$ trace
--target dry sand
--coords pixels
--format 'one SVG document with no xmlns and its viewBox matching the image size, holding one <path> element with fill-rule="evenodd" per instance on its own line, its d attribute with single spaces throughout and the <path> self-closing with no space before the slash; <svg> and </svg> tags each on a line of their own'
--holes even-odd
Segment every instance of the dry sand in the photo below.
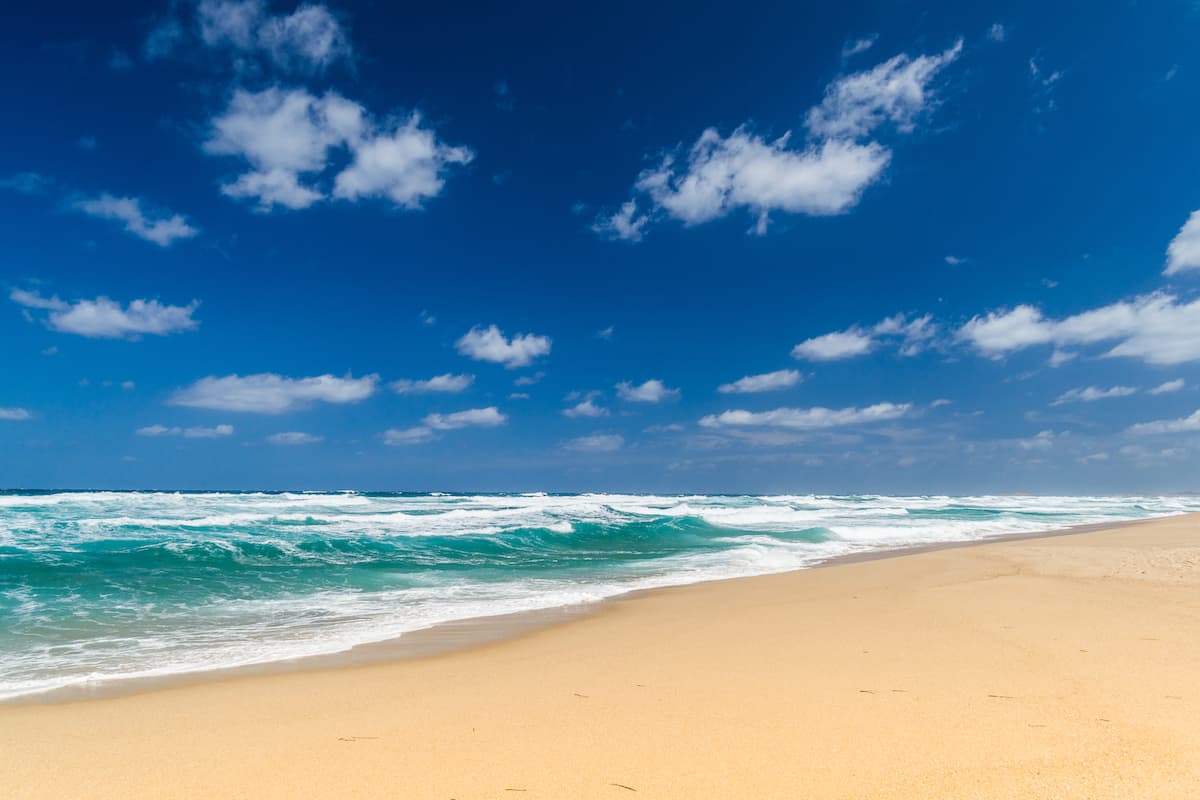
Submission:
<svg viewBox="0 0 1200 800">
<path fill-rule="evenodd" d="M 95 701 L 0 708 L 0 797 L 454 798 L 1200 798 L 1200 519 L 1185 517 L 1098 532 L 945 550 L 779 575 L 666 590 L 610 603 L 595 615 L 466 651 L 384 664 L 230 679 Z"/>
</svg>

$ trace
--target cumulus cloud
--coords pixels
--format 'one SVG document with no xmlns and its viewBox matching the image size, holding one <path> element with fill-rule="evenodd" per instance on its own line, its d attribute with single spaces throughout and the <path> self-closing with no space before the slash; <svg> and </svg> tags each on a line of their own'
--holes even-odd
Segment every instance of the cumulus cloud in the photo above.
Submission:
<svg viewBox="0 0 1200 800">
<path fill-rule="evenodd" d="M 458 393 L 465 391 L 473 384 L 476 376 L 469 374 L 453 374 L 447 373 L 424 380 L 418 380 L 402 379 L 389 384 L 390 388 L 398 394 Z"/>
<path fill-rule="evenodd" d="M 577 418 L 584 417 L 593 418 L 606 416 L 610 413 L 608 409 L 595 404 L 593 397 L 589 396 L 577 404 L 562 411 L 563 415 L 572 418 Z"/>
<path fill-rule="evenodd" d="M 380 124 L 374 121 L 363 106 L 332 91 L 318 97 L 303 89 L 286 89 L 276 86 L 257 92 L 235 90 L 225 111 L 211 121 L 209 136 L 203 148 L 212 155 L 238 157 L 252 168 L 221 188 L 228 197 L 256 199 L 260 211 L 269 211 L 277 206 L 299 210 L 331 197 L 351 201 L 363 198 L 386 198 L 399 208 L 416 209 L 441 193 L 450 167 L 469 163 L 474 157 L 469 148 L 444 144 L 416 111 L 397 123 Z M 351 160 L 338 171 L 331 170 L 335 153 L 348 153 Z M 331 187 L 328 172 L 334 172 Z"/>
<path fill-rule="evenodd" d="M 785 369 L 772 372 L 746 376 L 731 383 L 723 384 L 718 387 L 718 392 L 726 394 L 736 394 L 766 392 L 789 388 L 799 383 L 802 378 L 801 373 L 796 370 Z"/>
<path fill-rule="evenodd" d="M 1156 395 L 1176 392 L 1182 390 L 1186 385 L 1184 379 L 1177 379 L 1165 382 L 1149 390 L 1150 395 Z"/>
<path fill-rule="evenodd" d="M 713 127 L 705 131 L 689 151 L 685 164 L 678 164 L 675 155 L 667 155 L 659 165 L 640 174 L 634 190 L 649 196 L 654 210 L 691 226 L 726 216 L 734 210 L 745 208 L 755 217 L 754 232 L 765 234 L 771 211 L 823 216 L 840 214 L 856 204 L 865 188 L 876 181 L 891 158 L 889 150 L 875 143 L 862 144 L 848 141 L 825 141 L 794 150 L 789 144 L 789 134 L 770 142 L 742 126 L 725 138 Z M 649 218 L 636 214 L 636 207 L 631 200 L 616 215 L 599 217 L 593 229 L 617 238 L 640 239 Z"/>
<path fill-rule="evenodd" d="M 1156 292 L 1111 304 L 1060 319 L 1047 318 L 1040 309 L 1027 304 L 974 317 L 958 330 L 958 338 L 968 343 L 984 356 L 999 357 L 1034 346 L 1051 344 L 1059 347 L 1106 343 L 1114 343 L 1102 356 L 1138 358 L 1150 364 L 1171 365 L 1200 360 L 1200 300 L 1185 303 L 1168 293 Z"/>
<path fill-rule="evenodd" d="M 476 360 L 502 364 L 508 369 L 512 369 L 529 365 L 535 359 L 550 353 L 552 341 L 548 336 L 518 333 L 510 339 L 505 337 L 502 331 L 494 324 L 485 328 L 478 326 L 472 328 L 457 341 L 456 346 L 459 353 Z"/>
<path fill-rule="evenodd" d="M 1195 211 L 1190 216 L 1178 233 L 1168 245 L 1165 274 L 1170 275 L 1189 270 L 1200 269 L 1200 211 Z"/>
<path fill-rule="evenodd" d="M 628 382 L 623 382 L 616 385 L 618 396 L 627 402 L 656 403 L 680 397 L 680 391 L 675 388 L 669 388 L 659 379 L 650 379 L 639 385 L 635 385 Z"/>
<path fill-rule="evenodd" d="M 884 341 L 898 342 L 900 354 L 906 356 L 916 355 L 923 351 L 937 335 L 938 325 L 933 322 L 931 315 L 909 318 L 901 313 L 882 320 L 871 328 L 865 328 L 856 325 L 844 331 L 834 332 L 811 338 L 796 345 L 792 351 L 793 358 L 817 361 L 831 361 L 851 358 L 867 354 Z"/>
<path fill-rule="evenodd" d="M 745 209 L 755 220 L 751 230 L 763 235 L 774 212 L 820 216 L 842 214 L 857 204 L 866 188 L 878 181 L 893 156 L 884 144 L 862 140 L 885 123 L 902 132 L 911 132 L 921 114 L 936 104 L 930 84 L 941 69 L 956 59 L 961 50 L 961 40 L 943 53 L 912 58 L 902 53 L 872 69 L 839 78 L 827 87 L 824 100 L 807 114 L 808 140 L 794 147 L 790 132 L 771 140 L 743 125 L 727 135 L 708 127 L 682 158 L 678 152 L 667 153 L 656 166 L 641 172 L 634 185 L 634 196 L 615 212 L 598 216 L 592 230 L 609 238 L 639 241 L 651 221 L 667 217 L 692 227 Z"/>
<path fill-rule="evenodd" d="M 323 441 L 323 437 L 303 432 L 283 432 L 272 434 L 266 437 L 266 441 L 272 445 L 283 446 L 293 446 L 313 444 Z"/>
<path fill-rule="evenodd" d="M 705 416 L 699 421 L 702 427 L 715 428 L 773 427 L 797 430 L 817 430 L 894 420 L 908 415 L 912 409 L 912 403 L 899 404 L 884 402 L 860 408 L 852 407 L 833 409 L 822 407 L 800 408 L 782 408 L 761 412 L 754 412 L 743 410 L 730 410 L 714 415 Z"/>
<path fill-rule="evenodd" d="M 1177 419 L 1159 420 L 1136 424 L 1127 429 L 1128 433 L 1135 435 L 1150 435 L 1174 433 L 1188 433 L 1200 431 L 1200 409 L 1186 417 Z"/>
<path fill-rule="evenodd" d="M 165 248 L 177 240 L 192 238 L 199 233 L 198 229 L 189 224 L 184 217 L 178 214 L 150 214 L 143 210 L 141 200 L 133 197 L 119 197 L 105 193 L 97 197 L 80 199 L 73 204 L 77 210 L 94 217 L 122 222 L 126 231 L 135 236 Z"/>
<path fill-rule="evenodd" d="M 32 418 L 31 412 L 24 408 L 20 407 L 0 407 L 0 420 L 5 421 L 25 421 Z"/>
<path fill-rule="evenodd" d="M 1083 388 L 1075 388 L 1063 393 L 1051 404 L 1056 406 L 1072 402 L 1092 402 L 1103 399 L 1130 396 L 1138 392 L 1137 388 L 1125 386 L 1115 386 L 1105 389 L 1093 386 Z"/>
<path fill-rule="evenodd" d="M 235 431 L 233 425 L 223 424 L 212 427 L 183 427 L 175 426 L 169 427 L 157 424 L 141 428 L 135 431 L 136 435 L 147 437 L 156 437 L 167 436 L 189 438 L 224 438 L 232 435 Z"/>
<path fill-rule="evenodd" d="M 253 413 L 280 414 L 319 403 L 341 404 L 356 403 L 373 395 L 380 377 L 374 374 L 355 379 L 351 375 L 341 378 L 329 374 L 306 378 L 291 378 L 272 373 L 261 373 L 244 376 L 234 374 L 221 377 L 209 376 L 173 393 L 168 400 L 169 405 Z"/>
<path fill-rule="evenodd" d="M 624 438 L 619 435 L 603 435 L 600 434 L 575 438 L 568 441 L 563 445 L 565 449 L 579 452 L 602 453 L 610 453 L 620 450 L 624 444 Z"/>
<path fill-rule="evenodd" d="M 196 300 L 186 306 L 165 305 L 156 300 L 135 300 L 124 306 L 106 297 L 67 302 L 55 297 L 46 298 L 37 293 L 19 289 L 10 291 L 10 299 L 25 308 L 47 311 L 46 323 L 52 330 L 94 338 L 112 338 L 136 340 L 145 335 L 165 336 L 174 333 L 194 330 L 199 324 L 192 316 L 199 304 Z"/>
</svg>

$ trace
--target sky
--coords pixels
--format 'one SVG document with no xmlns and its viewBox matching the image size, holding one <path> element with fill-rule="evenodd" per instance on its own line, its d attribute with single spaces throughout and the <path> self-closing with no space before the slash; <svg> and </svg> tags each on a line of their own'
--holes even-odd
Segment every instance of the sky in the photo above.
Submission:
<svg viewBox="0 0 1200 800">
<path fill-rule="evenodd" d="M 931 3 L 519 3 L 503 8 L 209 0 L 152 1 L 28 8 L 0 29 L 0 94 L 9 110 L 0 152 L 0 487 L 772 493 L 1088 493 L 1192 491 L 1200 485 L 1200 153 L 1193 142 L 1200 97 L 1200 9 L 1193 2 Z"/>
</svg>

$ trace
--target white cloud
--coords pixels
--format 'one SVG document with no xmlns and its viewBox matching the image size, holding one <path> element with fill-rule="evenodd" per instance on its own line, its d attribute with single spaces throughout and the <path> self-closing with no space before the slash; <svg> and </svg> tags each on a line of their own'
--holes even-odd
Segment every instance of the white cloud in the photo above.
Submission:
<svg viewBox="0 0 1200 800">
<path fill-rule="evenodd" d="M 1056 406 L 1071 402 L 1092 402 L 1102 399 L 1130 396 L 1137 393 L 1138 389 L 1126 386 L 1115 386 L 1105 389 L 1093 386 L 1083 388 L 1075 388 L 1063 393 L 1051 404 Z"/>
<path fill-rule="evenodd" d="M 519 386 L 528 386 L 537 384 L 544 376 L 545 372 L 539 371 L 534 374 L 519 377 L 514 381 L 514 385 Z"/>
<path fill-rule="evenodd" d="M 437 431 L 455 430 L 470 427 L 496 427 L 504 425 L 507 421 L 508 417 L 493 406 L 468 410 L 447 414 L 430 414 L 424 417 L 421 425 L 403 429 L 388 429 L 384 434 L 384 443 L 392 446 L 411 445 L 427 442 L 435 438 Z"/>
<path fill-rule="evenodd" d="M 363 106 L 332 91 L 318 97 L 303 89 L 270 88 L 257 92 L 235 91 L 225 112 L 214 118 L 204 148 L 209 154 L 239 157 L 253 168 L 221 188 L 231 197 L 257 199 L 259 211 L 269 211 L 278 205 L 291 209 L 307 208 L 329 196 L 351 201 L 363 198 L 386 197 L 398 207 L 414 210 L 441 192 L 448 168 L 472 161 L 472 150 L 443 144 L 415 111 L 395 126 L 381 126 L 373 121 Z M 333 176 L 331 190 L 325 189 L 334 151 L 348 151 L 351 162 Z"/>
<path fill-rule="evenodd" d="M 944 262 L 954 267 L 962 264 L 967 263 L 968 259 L 964 257 L 960 257 L 952 255 L 948 255 L 944 257 Z"/>
<path fill-rule="evenodd" d="M 765 234 L 771 212 L 824 216 L 844 213 L 857 204 L 866 188 L 878 181 L 891 159 L 891 151 L 881 143 L 858 141 L 886 122 L 902 132 L 912 131 L 920 114 L 936 104 L 929 87 L 937 73 L 956 58 L 961 50 L 961 40 L 943 53 L 912 58 L 903 53 L 869 70 L 839 78 L 827 87 L 824 100 L 807 114 L 808 141 L 799 147 L 790 146 L 791 132 L 770 141 L 744 124 L 725 137 L 715 128 L 706 129 L 689 150 L 683 163 L 674 152 L 666 155 L 657 166 L 641 172 L 634 186 L 635 198 L 624 203 L 617 212 L 598 216 L 592 230 L 612 238 L 639 241 L 651 221 L 666 216 L 691 227 L 745 209 L 755 218 L 753 233 Z M 870 45 L 864 39 L 850 47 L 858 53 Z M 649 209 L 639 210 L 638 197 L 647 197 Z"/>
<path fill-rule="evenodd" d="M 1065 351 L 1056 349 L 1052 354 L 1048 361 L 1049 367 L 1056 368 L 1075 359 L 1078 354 L 1071 351 Z"/>
<path fill-rule="evenodd" d="M 143 211 L 139 198 L 119 197 L 106 193 L 97 197 L 77 200 L 74 204 L 75 208 L 91 216 L 123 222 L 126 231 L 144 240 L 166 247 L 179 239 L 192 238 L 200 232 L 192 226 L 180 214 L 160 215 L 155 218 Z"/>
<path fill-rule="evenodd" d="M 416 380 L 404 379 L 393 382 L 389 385 L 392 390 L 398 394 L 455 393 L 460 393 L 471 387 L 476 377 L 470 374 L 451 374 L 447 373 L 424 380 Z"/>
<path fill-rule="evenodd" d="M 596 219 L 591 227 L 594 232 L 611 238 L 636 242 L 642 240 L 644 233 L 644 229 L 650 221 L 649 216 L 643 213 L 639 215 L 636 201 L 631 200 L 624 203 L 616 213 L 608 216 L 602 215 Z"/>
<path fill-rule="evenodd" d="M 1200 431 L 1200 409 L 1185 418 L 1168 420 L 1160 420 L 1136 424 L 1127 429 L 1128 433 L 1136 435 L 1147 435 L 1177 433 L 1188 433 Z"/>
<path fill-rule="evenodd" d="M 592 435 L 571 439 L 563 445 L 566 449 L 579 452 L 604 453 L 610 453 L 620 450 L 624 444 L 624 438 L 619 435 Z"/>
<path fill-rule="evenodd" d="M 903 314 L 899 314 L 883 319 L 873 327 L 873 332 L 876 337 L 897 337 L 901 345 L 899 351 L 902 356 L 914 356 L 923 351 L 938 333 L 938 325 L 932 321 L 932 316 L 928 314 L 910 319 Z"/>
<path fill-rule="evenodd" d="M 880 177 L 891 156 L 887 149 L 878 144 L 833 140 L 815 143 L 798 150 L 790 147 L 788 134 L 770 142 L 742 126 L 725 138 L 713 127 L 705 131 L 691 148 L 685 165 L 677 165 L 674 155 L 669 155 L 656 167 L 642 172 L 634 189 L 651 197 L 655 210 L 691 226 L 726 216 L 734 210 L 746 208 L 756 219 L 753 231 L 765 234 L 770 212 L 779 211 L 819 216 L 837 215 L 856 205 L 863 191 Z M 632 221 L 640 235 L 645 218 Z M 597 224 L 604 227 L 603 217 Z"/>
<path fill-rule="evenodd" d="M 212 427 L 181 427 L 177 426 L 169 427 L 158 424 L 137 429 L 136 435 L 148 437 L 173 436 L 188 438 L 224 438 L 234 434 L 234 426 L 223 424 Z"/>
<path fill-rule="evenodd" d="M 763 412 L 754 412 L 743 410 L 729 410 L 716 415 L 705 416 L 700 421 L 701 427 L 716 428 L 772 427 L 800 430 L 816 430 L 893 420 L 906 416 L 912 409 L 912 403 L 899 404 L 884 402 L 861 408 L 853 407 L 834 409 L 822 407 L 800 408 L 780 408 Z"/>
<path fill-rule="evenodd" d="M 785 369 L 772 372 L 746 376 L 731 383 L 724 384 L 718 387 L 718 392 L 727 394 L 734 393 L 753 393 L 780 390 L 792 387 L 801 381 L 802 377 L 800 371 Z"/>
<path fill-rule="evenodd" d="M 186 306 L 163 305 L 156 300 L 133 300 L 126 307 L 106 297 L 69 303 L 56 297 L 45 298 L 35 292 L 15 289 L 10 292 L 10 299 L 27 308 L 49 311 L 46 322 L 54 330 L 65 333 L 71 333 L 91 338 L 121 338 L 135 340 L 144 335 L 163 336 L 179 332 L 194 330 L 199 324 L 192 316 L 199 304 L 195 301 Z"/>
<path fill-rule="evenodd" d="M 1190 216 L 1178 233 L 1168 245 L 1166 266 L 1164 273 L 1168 275 L 1175 274 L 1187 270 L 1200 269 L 1200 211 L 1195 211 Z"/>
<path fill-rule="evenodd" d="M 477 360 L 502 364 L 511 369 L 528 365 L 536 358 L 546 355 L 550 352 L 552 341 L 548 336 L 518 333 L 508 340 L 497 326 L 493 324 L 486 328 L 475 326 L 455 343 L 459 353 Z"/>
<path fill-rule="evenodd" d="M 989 28 L 987 34 L 987 38 L 994 42 L 1004 42 L 1007 37 L 1007 31 L 1005 26 L 998 22 L 992 24 Z"/>
<path fill-rule="evenodd" d="M 1181 304 L 1174 295 L 1156 292 L 1087 311 L 1057 320 L 1045 317 L 1039 309 L 1026 305 L 974 317 L 958 331 L 959 339 L 967 342 L 983 355 L 997 357 L 1033 346 L 1051 344 L 1062 346 L 1116 342 L 1103 356 L 1108 357 L 1134 357 L 1152 364 L 1171 365 L 1200 360 L 1200 300 Z"/>
<path fill-rule="evenodd" d="M 607 416 L 609 413 L 609 409 L 595 405 L 593 397 L 588 397 L 574 406 L 568 408 L 563 410 L 563 415 L 572 418 L 577 418 L 584 417 L 593 418 Z"/>
<path fill-rule="evenodd" d="M 620 399 L 630 402 L 655 403 L 679 397 L 680 391 L 675 388 L 669 388 L 659 379 L 650 379 L 639 385 L 634 385 L 628 382 L 623 382 L 615 385 Z"/>
<path fill-rule="evenodd" d="M 353 146 L 354 156 L 352 164 L 336 176 L 334 197 L 351 200 L 363 197 L 388 197 L 398 208 L 419 209 L 423 201 L 437 196 L 445 185 L 444 176 L 449 166 L 470 164 L 475 155 L 466 147 L 451 147 L 441 142 L 431 129 L 421 127 L 421 115 L 414 113 L 392 131 L 383 131 Z"/>
<path fill-rule="evenodd" d="M 272 434 L 266 437 L 266 441 L 272 445 L 283 446 L 293 446 L 313 444 L 323 441 L 323 437 L 303 432 L 283 432 Z"/>
<path fill-rule="evenodd" d="M 843 47 L 841 53 L 842 58 L 846 59 L 869 50 L 876 42 L 878 38 L 878 34 L 871 34 L 852 41 L 847 41 Z"/>
<path fill-rule="evenodd" d="M 844 331 L 834 332 L 811 338 L 795 346 L 792 350 L 793 358 L 817 361 L 835 361 L 865 355 L 885 340 L 897 340 L 900 346 L 900 355 L 913 356 L 923 351 L 937 335 L 938 328 L 931 315 L 909 318 L 902 313 L 884 319 L 869 329 L 856 325 Z"/>
<path fill-rule="evenodd" d="M 356 403 L 374 394 L 379 378 L 374 374 L 355 379 L 351 376 L 340 378 L 328 374 L 305 378 L 290 378 L 271 373 L 261 373 L 244 376 L 234 374 L 222 377 L 209 376 L 173 393 L 168 400 L 169 405 L 254 413 L 278 414 L 298 409 L 319 402 L 337 404 Z"/>
<path fill-rule="evenodd" d="M 870 352 L 874 342 L 870 333 L 856 327 L 840 332 L 834 332 L 811 338 L 794 346 L 792 353 L 793 358 L 817 361 L 830 361 L 856 357 Z"/>
<path fill-rule="evenodd" d="M 1176 392 L 1182 390 L 1186 385 L 1184 379 L 1177 379 L 1165 382 L 1149 390 L 1150 395 L 1156 395 Z"/>
<path fill-rule="evenodd" d="M 1055 441 L 1060 436 L 1051 430 L 1043 430 L 1034 436 L 1016 440 L 1017 446 L 1025 450 L 1046 450 L 1052 448 Z"/>
<path fill-rule="evenodd" d="M 320 73 L 339 60 L 352 58 L 352 50 L 347 36 L 339 21 L 325 5 L 306 2 L 288 15 L 270 15 L 262 0 L 201 0 L 196 6 L 195 22 L 201 43 L 208 47 L 229 49 L 242 57 L 260 57 L 283 71 L 305 74 Z M 180 30 L 174 37 L 170 50 L 184 34 Z"/>
<path fill-rule="evenodd" d="M 5 421 L 25 421 L 32 418 L 32 414 L 27 409 L 19 407 L 0 407 L 0 420 Z"/>
<path fill-rule="evenodd" d="M 901 53 L 869 70 L 842 77 L 827 87 L 823 103 L 809 111 L 807 119 L 808 128 L 815 135 L 829 137 L 863 137 L 887 121 L 904 133 L 914 129 L 916 118 L 933 104 L 929 91 L 929 85 L 940 70 L 955 60 L 962 51 L 962 40 L 958 41 L 941 54 L 923 55 L 913 58 Z"/>
<path fill-rule="evenodd" d="M 429 428 L 435 430 L 451 430 L 469 427 L 495 427 L 503 425 L 507 422 L 507 416 L 493 406 L 484 408 L 471 409 L 449 414 L 429 414 L 421 421 Z"/>
<path fill-rule="evenodd" d="M 405 429 L 389 429 L 384 432 L 384 444 L 391 446 L 398 446 L 418 444 L 430 441 L 435 435 L 429 427 L 417 426 Z"/>
</svg>

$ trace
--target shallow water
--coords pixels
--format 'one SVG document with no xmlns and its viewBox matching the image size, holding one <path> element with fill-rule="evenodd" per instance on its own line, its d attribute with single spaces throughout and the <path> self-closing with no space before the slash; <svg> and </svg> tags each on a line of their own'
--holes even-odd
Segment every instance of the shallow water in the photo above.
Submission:
<svg viewBox="0 0 1200 800">
<path fill-rule="evenodd" d="M 586 603 L 638 589 L 798 569 L 848 554 L 1199 511 L 1200 497 L 1020 497 L 473 495 L 377 493 L 318 493 L 0 492 L 0 699 L 124 679 L 171 675 L 338 652 L 450 621 Z"/>
</svg>

